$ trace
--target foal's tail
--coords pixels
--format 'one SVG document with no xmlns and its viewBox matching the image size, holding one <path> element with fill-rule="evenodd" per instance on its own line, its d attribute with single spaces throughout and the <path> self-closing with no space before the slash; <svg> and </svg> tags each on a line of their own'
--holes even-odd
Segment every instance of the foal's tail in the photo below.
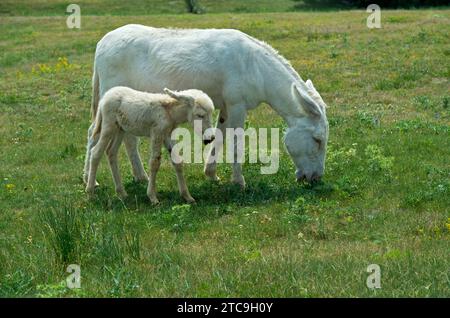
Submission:
<svg viewBox="0 0 450 318">
<path fill-rule="evenodd" d="M 92 134 L 93 139 L 96 140 L 101 131 L 102 121 L 102 114 L 101 109 L 100 112 L 99 110 L 95 119 L 95 125 L 94 130 Z"/>
</svg>

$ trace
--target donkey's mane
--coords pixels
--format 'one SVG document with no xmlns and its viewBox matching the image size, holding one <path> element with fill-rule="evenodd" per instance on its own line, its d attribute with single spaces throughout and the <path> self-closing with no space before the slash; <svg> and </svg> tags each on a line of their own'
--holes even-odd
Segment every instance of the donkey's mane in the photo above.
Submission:
<svg viewBox="0 0 450 318">
<path fill-rule="evenodd" d="M 259 40 L 243 32 L 239 32 L 244 35 L 250 40 L 266 51 L 274 58 L 283 65 L 283 66 L 294 78 L 304 84 L 304 82 L 288 60 L 278 53 L 279 52 L 266 42 Z M 174 34 L 182 34 L 191 31 L 192 29 L 186 29 L 173 27 L 162 29 L 171 32 Z M 204 30 L 202 29 L 193 29 L 195 30 Z M 212 30 L 217 30 L 216 28 Z"/>
<path fill-rule="evenodd" d="M 314 92 L 303 80 L 293 67 L 289 61 L 281 55 L 280 56 L 279 52 L 267 43 L 252 37 L 246 34 L 248 38 L 270 54 L 274 58 L 281 63 L 284 68 L 298 81 L 302 89 L 304 89 L 307 94 L 312 97 L 313 101 L 317 103 L 322 109 L 326 109 L 326 104 L 324 104 L 322 99 L 317 91 Z M 316 95 L 319 95 L 320 100 L 317 100 Z"/>
<path fill-rule="evenodd" d="M 292 66 L 290 62 L 285 58 L 281 55 L 280 55 L 278 51 L 272 47 L 272 46 L 265 42 L 252 37 L 246 34 L 248 38 L 266 51 L 268 51 L 271 55 L 273 57 L 284 66 L 287 71 L 297 80 L 301 82 L 303 82 L 303 81 L 299 75 Z"/>
</svg>

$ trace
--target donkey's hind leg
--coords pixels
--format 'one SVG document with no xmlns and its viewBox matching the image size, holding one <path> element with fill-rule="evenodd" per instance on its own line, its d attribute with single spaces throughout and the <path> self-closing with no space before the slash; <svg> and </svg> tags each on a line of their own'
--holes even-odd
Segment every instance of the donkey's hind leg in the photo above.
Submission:
<svg viewBox="0 0 450 318">
<path fill-rule="evenodd" d="M 148 182 L 148 177 L 145 171 L 139 154 L 138 147 L 138 138 L 134 136 L 129 134 L 125 134 L 124 138 L 124 142 L 126 147 L 127 154 L 131 163 L 133 173 L 135 181 L 143 181 Z"/>
<path fill-rule="evenodd" d="M 97 144 L 99 137 L 94 138 L 94 136 L 92 136 L 93 131 L 95 127 L 95 122 L 93 122 L 89 128 L 88 133 L 87 143 L 86 150 L 85 163 L 83 175 L 83 181 L 86 185 L 88 183 L 88 179 L 90 166 L 91 152 L 93 147 Z M 97 186 L 99 185 L 96 180 L 95 185 Z"/>
</svg>

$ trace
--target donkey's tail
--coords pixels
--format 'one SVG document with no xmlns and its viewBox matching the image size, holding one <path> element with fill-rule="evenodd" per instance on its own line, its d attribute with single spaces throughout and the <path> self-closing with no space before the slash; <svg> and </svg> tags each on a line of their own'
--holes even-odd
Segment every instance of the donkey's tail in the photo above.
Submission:
<svg viewBox="0 0 450 318">
<path fill-rule="evenodd" d="M 96 70 L 95 61 L 94 63 L 94 67 L 92 83 L 92 90 L 91 109 L 91 117 L 92 121 L 94 121 L 97 114 L 97 111 L 99 103 L 99 79 L 98 74 Z"/>
</svg>

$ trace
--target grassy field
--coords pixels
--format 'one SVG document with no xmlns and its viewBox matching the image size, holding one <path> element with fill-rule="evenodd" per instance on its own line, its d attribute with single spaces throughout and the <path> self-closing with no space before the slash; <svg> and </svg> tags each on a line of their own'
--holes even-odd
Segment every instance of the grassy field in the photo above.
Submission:
<svg viewBox="0 0 450 318">
<path fill-rule="evenodd" d="M 177 296 L 396 297 L 450 297 L 450 107 L 449 102 L 450 10 L 382 11 L 382 29 L 371 30 L 366 27 L 367 14 L 363 11 L 316 13 L 280 13 L 126 16 L 83 16 L 81 30 L 67 29 L 64 16 L 0 17 L 0 263 L 0 296 L 63 297 Z M 311 78 L 329 106 L 330 137 L 326 173 L 323 182 L 314 186 L 299 185 L 294 182 L 294 165 L 282 149 L 279 172 L 274 175 L 259 175 L 259 164 L 248 164 L 243 167 L 248 186 L 244 193 L 228 182 L 230 166 L 219 164 L 220 184 L 212 183 L 203 178 L 201 165 L 187 165 L 185 169 L 191 192 L 198 203 L 191 206 L 183 204 L 177 192 L 175 176 L 165 156 L 158 180 L 161 205 L 153 208 L 147 201 L 144 184 L 134 184 L 123 150 L 121 164 L 129 199 L 123 203 L 115 196 L 109 171 L 105 160 L 99 172 L 100 190 L 94 200 L 87 199 L 81 179 L 86 132 L 89 124 L 91 74 L 95 43 L 107 32 L 128 22 L 157 26 L 211 28 L 237 28 L 271 44 L 287 58 L 304 78 Z M 249 113 L 248 125 L 254 127 L 286 127 L 266 104 Z M 69 289 L 65 286 L 66 266 L 73 263 L 81 266 L 81 289 Z M 371 290 L 366 287 L 367 267 L 370 263 L 381 266 L 381 289 Z M 147 154 L 147 144 L 142 142 L 141 152 Z M 2 11 L 8 2 L 2 1 Z"/>
<path fill-rule="evenodd" d="M 118 0 L 80 0 L 75 2 L 82 8 L 82 14 L 93 15 L 138 15 L 171 14 L 178 14 L 187 13 L 187 8 L 185 0 L 174 0 L 170 1 L 164 0 L 130 0 L 126 1 Z M 303 3 L 290 0 L 216 0 L 200 0 L 198 2 L 204 13 L 216 13 L 231 12 L 235 13 L 256 12 L 282 12 L 302 9 Z M 29 15 L 33 16 L 52 15 L 62 15 L 65 11 L 69 3 L 64 0 L 3 0 L 0 4 L 0 15 Z"/>
</svg>

